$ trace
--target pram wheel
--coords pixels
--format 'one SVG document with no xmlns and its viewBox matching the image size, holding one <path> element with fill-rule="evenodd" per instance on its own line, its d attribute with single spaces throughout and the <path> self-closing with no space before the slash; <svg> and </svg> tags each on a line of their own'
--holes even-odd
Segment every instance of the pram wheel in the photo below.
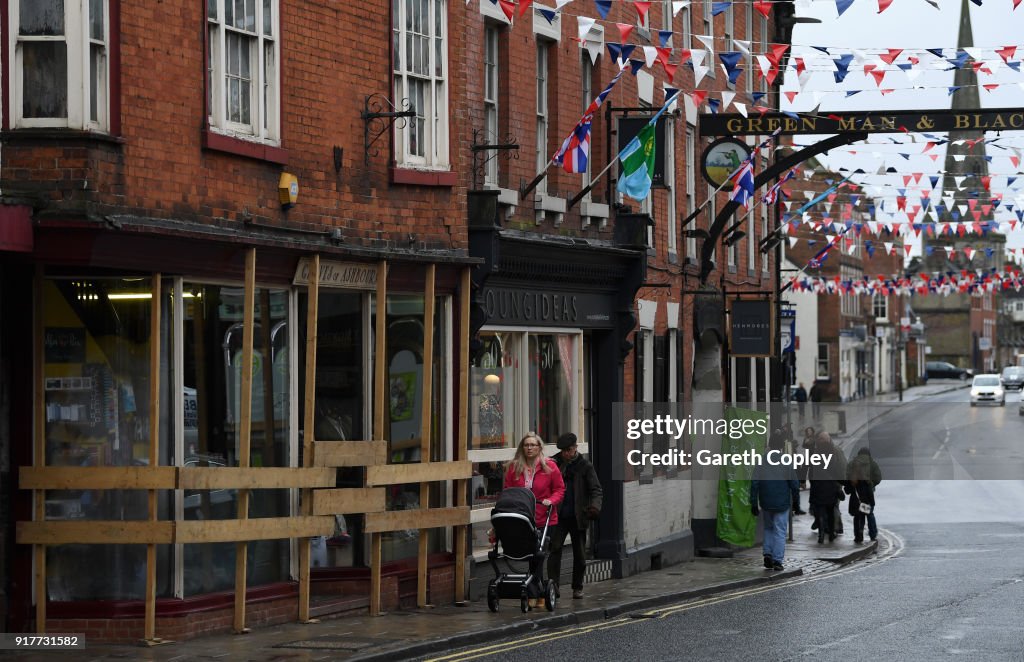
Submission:
<svg viewBox="0 0 1024 662">
<path fill-rule="evenodd" d="M 554 581 L 549 580 L 547 584 L 547 589 L 544 598 L 545 607 L 549 612 L 554 611 L 557 599 L 557 589 Z"/>
<path fill-rule="evenodd" d="M 488 607 L 491 612 L 497 612 L 499 603 L 499 600 L 496 587 L 492 584 L 488 585 L 487 598 L 487 603 Z"/>
<path fill-rule="evenodd" d="M 521 595 L 521 605 L 520 605 L 522 613 L 528 613 L 530 610 L 529 597 L 524 589 Z"/>
</svg>

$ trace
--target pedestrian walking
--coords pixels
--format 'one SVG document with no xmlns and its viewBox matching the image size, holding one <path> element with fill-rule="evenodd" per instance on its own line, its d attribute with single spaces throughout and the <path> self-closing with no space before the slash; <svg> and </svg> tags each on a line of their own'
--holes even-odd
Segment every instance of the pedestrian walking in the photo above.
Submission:
<svg viewBox="0 0 1024 662">
<path fill-rule="evenodd" d="M 837 503 L 844 499 L 843 484 L 845 480 L 846 464 L 845 455 L 832 443 L 830 435 L 822 430 L 815 439 L 815 452 L 823 454 L 831 454 L 832 460 L 828 469 L 820 466 L 811 467 L 809 472 L 810 488 L 809 500 L 815 515 L 815 523 L 817 527 L 819 544 L 823 543 L 826 535 L 831 543 L 842 531 L 842 522 Z"/>
<path fill-rule="evenodd" d="M 805 408 L 808 397 L 808 393 L 804 386 L 803 382 L 800 382 L 794 392 L 793 397 L 794 401 L 797 402 L 798 408 L 798 416 L 801 421 L 803 421 L 805 417 Z"/>
<path fill-rule="evenodd" d="M 782 466 L 762 465 L 755 468 L 750 487 L 750 497 L 751 511 L 754 516 L 761 515 L 763 524 L 763 559 L 765 569 L 780 571 L 784 569 L 783 562 L 784 558 L 790 506 L 798 498 L 799 488 L 794 470 L 790 467 Z M 769 450 L 783 450 L 785 445 L 784 437 L 779 433 L 769 439 Z"/>
<path fill-rule="evenodd" d="M 584 456 L 578 453 L 577 436 L 572 433 L 565 433 L 558 438 L 557 445 L 559 451 L 554 459 L 561 473 L 565 487 L 565 494 L 559 509 L 558 523 L 552 534 L 548 567 L 548 577 L 556 583 L 556 591 L 559 583 L 563 548 L 567 536 L 571 537 L 573 554 L 572 589 L 574 599 L 583 598 L 583 583 L 586 565 L 585 544 L 588 523 L 599 516 L 602 507 L 603 491 L 594 467 Z"/>
<path fill-rule="evenodd" d="M 812 385 L 809 394 L 809 398 L 811 403 L 812 417 L 815 420 L 819 420 L 821 415 L 820 408 L 820 404 L 823 398 L 822 388 L 819 382 L 815 381 Z"/>
<path fill-rule="evenodd" d="M 863 542 L 864 523 L 867 522 L 869 538 L 873 541 L 877 539 L 877 525 L 875 515 L 875 489 L 882 479 L 882 474 L 879 466 L 873 459 L 868 448 L 860 448 L 854 459 L 849 462 L 847 469 L 847 484 L 846 491 L 851 497 L 849 507 L 849 512 L 853 517 L 855 542 L 859 543 Z"/>
<path fill-rule="evenodd" d="M 525 487 L 530 489 L 536 497 L 535 523 L 538 528 L 543 528 L 547 517 L 548 507 L 552 507 L 550 526 L 558 525 L 558 511 L 565 492 L 565 486 L 557 464 L 552 460 L 543 456 L 542 449 L 543 442 L 540 436 L 531 430 L 520 441 L 513 459 L 508 464 L 504 478 L 504 488 L 513 487 Z M 538 606 L 541 600 L 534 596 L 530 596 L 530 608 Z"/>
</svg>

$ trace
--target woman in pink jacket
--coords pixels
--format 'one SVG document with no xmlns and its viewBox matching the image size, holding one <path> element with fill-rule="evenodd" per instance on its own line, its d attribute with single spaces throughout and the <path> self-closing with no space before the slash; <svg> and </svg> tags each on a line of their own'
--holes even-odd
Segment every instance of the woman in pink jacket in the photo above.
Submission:
<svg viewBox="0 0 1024 662">
<path fill-rule="evenodd" d="M 545 457 L 542 452 L 543 442 L 535 432 L 528 432 L 520 441 L 515 455 L 509 464 L 504 477 L 504 487 L 526 487 L 532 490 L 537 500 L 535 515 L 535 524 L 541 529 L 544 525 L 547 514 L 548 506 L 552 506 L 550 526 L 558 524 L 558 507 L 562 500 L 565 492 L 565 485 L 556 463 L 552 460 Z"/>
</svg>

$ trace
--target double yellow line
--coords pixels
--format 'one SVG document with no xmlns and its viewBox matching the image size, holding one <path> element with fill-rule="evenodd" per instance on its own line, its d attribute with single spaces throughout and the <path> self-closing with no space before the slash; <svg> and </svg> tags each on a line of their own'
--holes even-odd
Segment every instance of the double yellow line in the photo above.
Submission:
<svg viewBox="0 0 1024 662">
<path fill-rule="evenodd" d="M 530 647 L 557 640 L 620 627 L 646 619 L 663 618 L 697 608 L 711 606 L 779 589 L 813 582 L 863 570 L 870 565 L 853 565 L 839 570 L 808 576 L 801 576 L 747 589 L 742 589 L 721 595 L 705 598 L 639 613 L 639 618 L 628 616 L 614 619 L 565 631 L 534 635 L 512 641 L 475 648 L 430 659 L 426 662 L 458 662 L 480 658 L 497 653 Z M 873 563 L 887 561 L 899 555 L 904 550 L 904 542 L 899 536 L 887 530 L 883 535 L 890 541 L 886 551 L 875 559 Z"/>
</svg>

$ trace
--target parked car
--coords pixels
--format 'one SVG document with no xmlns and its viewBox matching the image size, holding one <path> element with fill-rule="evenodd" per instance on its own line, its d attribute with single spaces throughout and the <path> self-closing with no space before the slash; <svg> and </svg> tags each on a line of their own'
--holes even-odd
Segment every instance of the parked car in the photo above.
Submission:
<svg viewBox="0 0 1024 662">
<path fill-rule="evenodd" d="M 1024 367 L 1009 366 L 1003 369 L 1000 377 L 1004 390 L 1021 390 L 1024 386 Z"/>
<path fill-rule="evenodd" d="M 949 363 L 941 361 L 931 361 L 926 363 L 926 377 L 930 379 L 941 378 L 959 379 L 964 382 L 972 376 L 972 372 Z"/>
<path fill-rule="evenodd" d="M 980 403 L 988 403 L 999 404 L 999 406 L 1005 406 L 1005 392 L 1001 384 L 999 375 L 990 374 L 974 376 L 970 392 L 970 404 L 973 407 Z"/>
</svg>

